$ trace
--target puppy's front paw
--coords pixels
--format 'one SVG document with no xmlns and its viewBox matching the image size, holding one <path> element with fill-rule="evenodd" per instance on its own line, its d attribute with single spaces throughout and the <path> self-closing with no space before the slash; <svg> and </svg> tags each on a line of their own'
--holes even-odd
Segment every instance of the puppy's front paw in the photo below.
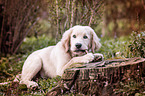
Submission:
<svg viewBox="0 0 145 96">
<path fill-rule="evenodd" d="M 83 63 L 88 63 L 94 60 L 94 55 L 91 53 L 89 53 L 83 56 Z"/>
</svg>

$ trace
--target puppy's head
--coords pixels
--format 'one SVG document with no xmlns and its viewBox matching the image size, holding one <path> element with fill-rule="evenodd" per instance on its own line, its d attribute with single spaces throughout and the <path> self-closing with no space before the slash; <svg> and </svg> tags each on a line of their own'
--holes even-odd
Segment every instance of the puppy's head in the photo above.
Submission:
<svg viewBox="0 0 145 96">
<path fill-rule="evenodd" d="M 94 54 L 94 50 L 96 50 L 100 48 L 101 46 L 100 42 L 99 44 L 99 39 L 92 28 L 88 26 L 82 26 L 76 25 L 78 26 L 75 26 L 71 28 L 64 33 L 62 38 L 61 41 L 63 45 L 66 50 L 66 52 L 70 51 L 72 54 L 80 56 L 81 55 L 87 54 L 86 53 L 86 49 L 87 51 L 91 50 Z"/>
</svg>

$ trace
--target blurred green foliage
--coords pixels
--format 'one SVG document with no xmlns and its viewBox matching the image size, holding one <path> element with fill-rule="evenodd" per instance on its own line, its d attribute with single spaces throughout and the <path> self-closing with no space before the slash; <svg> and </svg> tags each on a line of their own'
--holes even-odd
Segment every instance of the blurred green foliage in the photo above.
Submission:
<svg viewBox="0 0 145 96">
<path fill-rule="evenodd" d="M 137 32 L 133 32 L 130 36 L 126 37 L 125 36 L 115 39 L 111 39 L 107 38 L 107 40 L 105 36 L 105 38 L 101 38 L 101 41 L 100 41 L 102 45 L 102 48 L 100 48 L 99 52 L 103 54 L 105 59 L 109 59 L 113 58 L 111 59 L 118 58 L 125 58 L 140 57 L 145 57 L 145 32 L 140 32 L 142 33 L 137 34 Z"/>
<path fill-rule="evenodd" d="M 29 53 L 33 53 L 32 52 L 43 48 L 46 47 L 53 45 L 55 45 L 55 41 L 51 39 L 48 39 L 50 38 L 45 35 L 41 35 L 43 36 L 39 36 L 38 38 L 34 37 L 29 37 L 31 38 L 26 37 L 23 42 L 18 51 L 18 52 L 27 53 L 25 54 Z"/>
<path fill-rule="evenodd" d="M 128 43 L 129 39 L 128 37 L 121 37 L 117 39 L 111 39 L 107 40 L 105 39 L 101 39 L 101 42 L 102 46 L 99 51 L 99 53 L 103 54 L 105 59 L 112 59 L 117 58 L 115 59 L 120 58 L 130 58 L 131 56 L 130 57 L 131 54 L 128 47 L 129 41 Z"/>
<path fill-rule="evenodd" d="M 134 32 L 132 33 L 130 39 L 131 37 L 131 40 L 129 46 L 130 50 L 134 56 L 140 56 L 145 58 L 145 31 L 143 32 L 142 32 L 139 34 L 136 33 L 138 32 Z"/>
</svg>

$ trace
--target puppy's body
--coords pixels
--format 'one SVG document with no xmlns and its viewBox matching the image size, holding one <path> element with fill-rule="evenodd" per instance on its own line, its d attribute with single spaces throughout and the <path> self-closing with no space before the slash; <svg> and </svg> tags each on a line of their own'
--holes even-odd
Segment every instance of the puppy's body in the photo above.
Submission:
<svg viewBox="0 0 145 96">
<path fill-rule="evenodd" d="M 65 69 L 67 69 L 71 64 L 76 63 L 88 63 L 94 59 L 94 57 L 92 53 L 88 53 L 87 55 L 84 51 L 85 50 L 92 50 L 92 52 L 96 49 L 98 49 L 102 46 L 101 45 L 97 36 L 94 31 L 90 27 L 86 26 L 76 26 L 72 28 L 71 28 L 64 33 L 62 38 L 60 42 L 58 42 L 55 46 L 51 46 L 34 52 L 29 56 L 28 57 L 23 66 L 21 79 L 21 83 L 22 83 L 26 84 L 29 89 L 30 86 L 34 87 L 39 85 L 35 82 L 30 80 L 40 71 L 40 75 L 43 77 L 54 77 L 58 75 L 62 76 L 63 73 Z M 79 57 L 74 57 L 77 55 Z M 78 44 L 80 45 L 77 45 Z"/>
</svg>

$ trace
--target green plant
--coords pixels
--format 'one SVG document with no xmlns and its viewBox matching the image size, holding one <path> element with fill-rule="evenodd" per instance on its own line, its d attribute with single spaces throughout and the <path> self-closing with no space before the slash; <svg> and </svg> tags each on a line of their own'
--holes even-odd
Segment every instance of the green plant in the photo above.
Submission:
<svg viewBox="0 0 145 96">
<path fill-rule="evenodd" d="M 22 67 L 23 64 L 25 59 L 26 59 L 25 55 L 20 54 L 17 54 L 13 55 L 8 55 L 5 57 L 0 57 L 0 82 L 8 81 L 6 79 L 7 77 L 9 81 L 10 80 L 14 79 L 15 74 L 16 75 L 21 71 Z"/>
<path fill-rule="evenodd" d="M 138 34 L 136 33 L 138 32 L 134 32 L 132 33 L 130 38 L 131 38 L 129 46 L 131 53 L 132 51 L 133 56 L 140 56 L 145 58 L 145 31 L 143 32 L 142 32 Z"/>
<path fill-rule="evenodd" d="M 138 96 L 144 96 L 145 94 L 144 92 L 145 88 L 144 86 L 145 82 L 144 81 L 138 82 L 131 80 L 132 81 L 125 82 L 121 82 L 118 84 L 118 88 L 114 89 L 115 93 L 115 94 L 119 94 L 120 93 L 124 96 L 135 96 L 133 95 Z"/>
<path fill-rule="evenodd" d="M 56 76 L 58 77 L 45 79 L 43 78 L 39 79 L 37 82 L 39 85 L 40 86 L 39 89 L 43 94 L 45 94 L 59 83 L 57 82 L 60 81 L 61 77 L 60 76 Z"/>
</svg>

